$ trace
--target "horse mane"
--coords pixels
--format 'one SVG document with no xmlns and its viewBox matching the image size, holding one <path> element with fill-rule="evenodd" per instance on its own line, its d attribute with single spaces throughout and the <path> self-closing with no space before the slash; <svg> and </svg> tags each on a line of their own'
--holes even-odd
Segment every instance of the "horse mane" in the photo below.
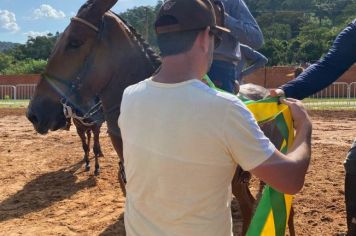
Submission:
<svg viewBox="0 0 356 236">
<path fill-rule="evenodd" d="M 137 30 L 119 15 L 114 12 L 111 11 L 111 14 L 112 13 L 120 19 L 126 27 L 127 31 L 133 40 L 134 39 L 137 43 L 140 48 L 141 46 L 141 51 L 144 55 L 144 56 L 148 58 L 152 64 L 152 65 L 155 70 L 158 69 L 161 64 L 161 62 L 160 58 L 156 53 L 151 47 L 148 43 L 142 36 L 141 34 L 137 32 Z"/>
</svg>

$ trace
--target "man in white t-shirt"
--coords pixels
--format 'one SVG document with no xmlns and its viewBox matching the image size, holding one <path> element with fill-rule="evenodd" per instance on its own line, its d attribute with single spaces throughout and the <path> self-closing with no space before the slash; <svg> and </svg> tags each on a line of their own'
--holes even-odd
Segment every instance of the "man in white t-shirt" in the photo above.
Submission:
<svg viewBox="0 0 356 236">
<path fill-rule="evenodd" d="M 295 143 L 287 155 L 281 154 L 263 134 L 252 115 L 241 101 L 232 95 L 215 91 L 204 84 L 201 80 L 208 70 L 212 60 L 213 50 L 217 43 L 218 32 L 228 30 L 217 25 L 213 7 L 209 0 L 178 0 L 165 2 L 159 12 L 155 25 L 162 57 L 162 66 L 160 71 L 152 77 L 129 87 L 124 92 L 119 120 L 123 141 L 127 182 L 126 188 L 127 192 L 125 210 L 125 224 L 127 235 L 149 235 L 219 236 L 232 235 L 232 220 L 230 207 L 231 197 L 231 183 L 237 164 L 280 191 L 293 194 L 301 189 L 310 158 L 311 123 L 306 112 L 299 101 L 293 99 L 283 100 L 292 110 L 296 132 Z"/>
</svg>

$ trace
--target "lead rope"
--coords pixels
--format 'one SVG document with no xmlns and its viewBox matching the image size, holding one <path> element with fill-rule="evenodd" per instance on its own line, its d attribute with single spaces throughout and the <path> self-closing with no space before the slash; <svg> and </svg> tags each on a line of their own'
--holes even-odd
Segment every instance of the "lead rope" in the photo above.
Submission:
<svg viewBox="0 0 356 236">
<path fill-rule="evenodd" d="M 88 113 L 86 113 L 83 117 L 79 116 L 73 111 L 72 107 L 71 107 L 64 102 L 61 102 L 63 107 L 63 111 L 64 115 L 67 119 L 72 118 L 77 120 L 83 125 L 87 127 L 91 126 L 95 124 L 95 121 L 91 122 L 86 122 L 83 120 L 87 119 L 92 116 L 96 113 L 99 112 L 102 106 L 100 102 L 94 105 L 93 108 L 90 109 Z M 91 110 L 96 109 L 93 111 Z"/>
</svg>

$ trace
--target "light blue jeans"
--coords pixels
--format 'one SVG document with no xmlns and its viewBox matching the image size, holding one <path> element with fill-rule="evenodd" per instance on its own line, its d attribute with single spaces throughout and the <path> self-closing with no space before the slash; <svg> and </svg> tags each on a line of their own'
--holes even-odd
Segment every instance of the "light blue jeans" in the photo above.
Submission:
<svg viewBox="0 0 356 236">
<path fill-rule="evenodd" d="M 232 63 L 227 62 L 218 60 L 214 60 L 211 67 L 209 72 L 208 73 L 209 78 L 211 79 L 215 86 L 221 89 L 230 93 L 235 93 L 235 87 L 236 71 L 236 67 L 237 66 Z"/>
</svg>

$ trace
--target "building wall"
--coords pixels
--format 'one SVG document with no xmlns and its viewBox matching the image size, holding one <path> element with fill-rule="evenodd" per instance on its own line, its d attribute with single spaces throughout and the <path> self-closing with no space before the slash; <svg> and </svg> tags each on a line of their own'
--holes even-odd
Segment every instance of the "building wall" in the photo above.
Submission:
<svg viewBox="0 0 356 236">
<path fill-rule="evenodd" d="M 252 74 L 244 78 L 244 80 L 248 83 L 253 83 L 269 88 L 275 88 L 280 86 L 292 79 L 293 79 L 293 75 L 292 77 L 286 76 L 294 72 L 294 67 L 265 67 L 267 68 L 262 68 L 258 70 Z M 340 78 L 335 82 L 344 82 L 349 83 L 356 82 L 356 65 L 354 65 Z"/>
<path fill-rule="evenodd" d="M 40 78 L 40 75 L 38 74 L 33 74 L 31 75 L 14 75 L 8 76 L 0 75 L 0 85 L 10 85 L 27 84 L 37 84 Z"/>
</svg>

